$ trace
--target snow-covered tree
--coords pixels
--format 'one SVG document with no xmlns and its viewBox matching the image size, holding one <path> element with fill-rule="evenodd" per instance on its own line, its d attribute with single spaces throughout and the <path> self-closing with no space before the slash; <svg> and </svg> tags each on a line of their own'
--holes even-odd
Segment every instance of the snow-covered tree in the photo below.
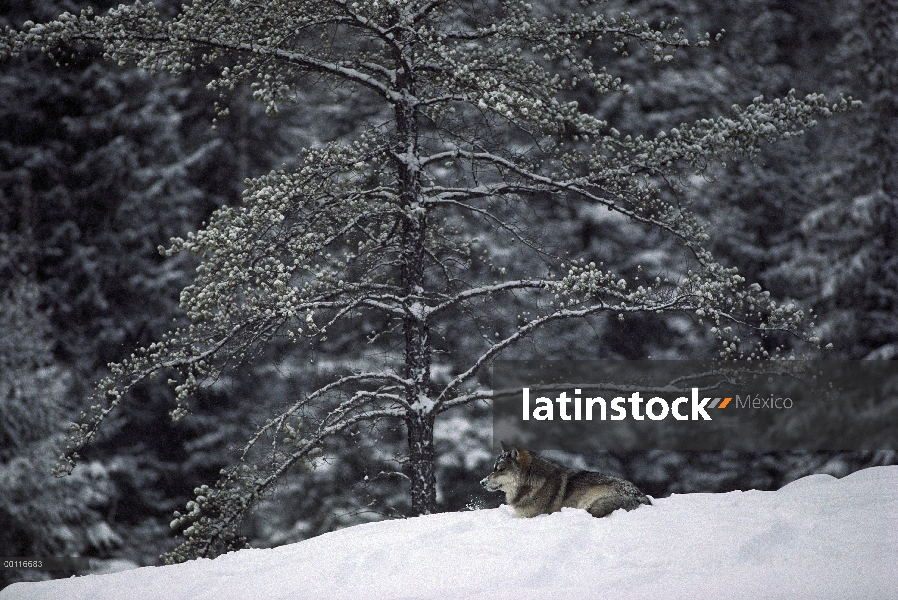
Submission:
<svg viewBox="0 0 898 600">
<path fill-rule="evenodd" d="M 898 104 L 898 3 L 891 1 L 868 1 L 846 0 L 840 10 L 842 14 L 838 22 L 842 39 L 833 52 L 832 86 L 849 87 L 864 99 L 864 110 L 855 113 L 845 126 L 824 139 L 831 166 L 825 176 L 818 176 L 814 181 L 820 205 L 808 211 L 800 223 L 803 248 L 782 270 L 796 275 L 806 301 L 813 302 L 821 316 L 820 329 L 834 344 L 839 356 L 855 359 L 866 358 L 895 359 L 898 355 L 898 172 L 898 125 L 894 122 Z"/>
<path fill-rule="evenodd" d="M 895 316 L 895 201 L 896 137 L 892 116 L 896 105 L 896 7 L 894 3 L 833 0 L 813 5 L 762 0 L 726 4 L 693 0 L 679 3 L 682 10 L 691 4 L 706 28 L 727 30 L 720 44 L 721 53 L 705 53 L 706 63 L 697 63 L 698 73 L 676 68 L 643 84 L 627 101 L 628 107 L 648 107 L 653 113 L 641 120 L 663 126 L 671 123 L 670 107 L 677 99 L 693 110 L 710 100 L 718 104 L 725 93 L 736 99 L 781 92 L 796 84 L 828 93 L 850 90 L 865 103 L 863 109 L 818 129 L 806 138 L 765 148 L 756 161 L 731 162 L 726 169 L 717 167 L 702 188 L 693 193 L 711 224 L 712 248 L 723 264 L 738 265 L 743 276 L 761 283 L 779 302 L 797 301 L 816 310 L 818 336 L 833 347 L 825 356 L 856 359 L 896 357 L 898 326 Z M 666 92 L 667 102 L 656 102 Z"/>
<path fill-rule="evenodd" d="M 337 141 L 306 148 L 296 166 L 249 180 L 242 205 L 220 209 L 202 230 L 174 240 L 167 253 L 192 252 L 201 260 L 194 283 L 183 290 L 180 303 L 191 321 L 113 368 L 113 375 L 100 383 L 95 408 L 75 430 L 67 456 L 71 462 L 96 435 L 99 425 L 135 384 L 159 373 L 171 378 L 179 398 L 174 417 L 187 414 L 192 394 L 277 341 L 295 342 L 298 348 L 344 341 L 346 363 L 328 380 L 312 382 L 250 437 L 240 453 L 241 463 L 199 494 L 175 523 L 188 539 L 171 559 L 211 555 L 236 542 L 237 526 L 247 510 L 291 468 L 313 458 L 330 438 L 399 422 L 405 430 L 412 513 L 435 510 L 434 419 L 453 408 L 490 397 L 483 378 L 492 360 L 559 322 L 625 319 L 629 315 L 683 312 L 702 320 L 720 338 L 723 357 L 753 353 L 740 344 L 740 328 L 790 331 L 816 341 L 801 325 L 805 315 L 794 306 L 779 306 L 759 287 L 718 264 L 707 249 L 708 235 L 678 195 L 689 174 L 731 154 L 753 155 L 761 143 L 798 135 L 818 119 L 851 107 L 849 99 L 828 103 L 821 95 L 758 98 L 722 117 L 698 120 L 647 137 L 618 131 L 580 109 L 570 98 L 573 88 L 588 86 L 596 96 L 623 93 L 626 84 L 583 56 L 583 45 L 605 43 L 621 55 L 642 48 L 647 59 L 662 62 L 690 42 L 673 22 L 653 27 L 621 13 L 613 17 L 594 12 L 595 2 L 547 7 L 520 1 L 400 0 L 196 1 L 172 19 L 162 19 L 150 3 L 121 6 L 100 17 L 89 11 L 8 33 L 0 52 L 10 54 L 33 45 L 64 61 L 86 44 L 100 46 L 109 59 L 179 75 L 202 67 L 218 69 L 208 86 L 224 93 L 245 82 L 272 113 L 310 87 L 366 106 L 366 129 Z M 556 233 L 549 221 L 553 211 L 603 212 L 638 244 L 664 242 L 681 253 L 677 271 L 616 273 Z"/>
<path fill-rule="evenodd" d="M 71 374 L 52 357 L 49 318 L 41 309 L 39 288 L 24 268 L 30 263 L 27 244 L 15 239 L 16 235 L 0 234 L 0 520 L 4 524 L 0 533 L 0 552 L 9 556 L 83 555 L 89 553 L 101 553 L 117 546 L 120 540 L 105 518 L 113 493 L 108 471 L 99 463 L 90 463 L 73 478 L 53 479 L 51 472 L 65 437 L 65 422 L 77 415 L 65 398 Z M 4 569 L 0 574 L 0 587 L 30 577 L 27 571 Z"/>
<path fill-rule="evenodd" d="M 107 372 L 106 364 L 126 357 L 137 346 L 159 338 L 178 315 L 178 293 L 189 282 L 196 261 L 185 255 L 174 261 L 159 256 L 158 245 L 196 228 L 220 205 L 239 201 L 243 178 L 250 172 L 263 172 L 295 152 L 298 136 L 289 136 L 294 149 L 285 151 L 284 136 L 278 135 L 281 119 L 267 119 L 261 106 L 244 92 L 231 101 L 231 117 L 212 132 L 215 94 L 206 90 L 202 74 L 182 78 L 158 77 L 103 61 L 101 52 L 89 48 L 61 69 L 37 49 L 0 63 L 0 302 L 21 308 L 26 297 L 44 329 L 36 336 L 33 319 L 4 318 L 0 356 L 34 367 L 29 371 L 3 369 L 2 382 L 24 376 L 29 393 L 0 404 L 0 419 L 39 437 L 43 454 L 36 460 L 34 446 L 1 444 L 15 470 L 4 501 L 22 501 L 19 510 L 36 544 L 54 529 L 52 519 L 33 516 L 33 489 L 48 492 L 39 502 L 58 507 L 83 504 L 77 485 L 93 482 L 109 501 L 99 511 L 123 542 L 114 552 L 141 564 L 157 561 L 159 554 L 171 547 L 168 523 L 172 511 L 190 499 L 194 487 L 214 477 L 227 462 L 227 447 L 248 435 L 247 402 L 231 403 L 229 394 L 219 393 L 189 422 L 171 423 L 167 416 L 173 392 L 162 379 L 140 387 L 104 429 L 103 438 L 84 455 L 85 473 L 66 480 L 53 480 L 48 466 L 64 448 L 64 424 L 48 429 L 22 417 L 54 406 L 53 419 L 67 422 L 78 417 L 78 406 L 86 408 L 90 386 Z M 62 1 L 41 3 L 13 2 L 0 9 L 0 25 L 21 25 L 25 20 L 49 19 L 87 3 Z M 93 508 L 73 512 L 67 526 L 72 540 L 94 535 L 90 518 L 78 525 L 75 516 L 89 516 Z M 107 553 L 98 546 L 72 546 L 68 552 Z M 44 349 L 42 361 L 33 360 L 34 343 Z M 102 482 L 96 477 L 100 467 L 107 471 Z M 8 548 L 7 555 L 29 555 Z M 188 446 L 191 460 L 182 460 Z"/>
<path fill-rule="evenodd" d="M 828 358 L 892 358 L 896 357 L 895 261 L 893 225 L 894 205 L 884 191 L 895 161 L 889 125 L 896 96 L 888 82 L 890 65 L 894 65 L 896 8 L 887 3 L 832 0 L 811 4 L 756 0 L 734 3 L 688 0 L 672 3 L 641 0 L 626 3 L 628 9 L 653 23 L 681 13 L 691 27 L 726 32 L 711 52 L 680 54 L 673 61 L 659 65 L 641 63 L 631 57 L 624 67 L 633 92 L 602 101 L 598 114 L 619 129 L 654 132 L 763 93 L 776 96 L 795 86 L 835 94 L 846 89 L 864 101 L 863 108 L 842 119 L 835 119 L 800 138 L 765 147 L 756 159 L 712 166 L 699 185 L 687 191 L 695 211 L 708 221 L 712 252 L 724 265 L 737 266 L 744 278 L 761 283 L 778 303 L 796 302 L 815 311 L 817 336 L 832 346 L 816 355 Z M 626 473 L 657 497 L 686 490 L 775 489 L 799 477 L 818 471 L 837 475 L 896 460 L 894 452 L 803 452 L 729 456 L 713 453 L 702 456 L 659 452 L 619 454 L 605 469 Z M 706 341 L 679 336 L 677 342 L 693 355 Z M 788 336 L 768 336 L 767 347 L 793 344 Z"/>
</svg>

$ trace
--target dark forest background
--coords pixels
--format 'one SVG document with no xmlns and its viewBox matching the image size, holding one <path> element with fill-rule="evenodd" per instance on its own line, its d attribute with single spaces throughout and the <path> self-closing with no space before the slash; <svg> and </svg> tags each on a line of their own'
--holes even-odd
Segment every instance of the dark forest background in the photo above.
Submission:
<svg viewBox="0 0 898 600">
<path fill-rule="evenodd" d="M 348 97 L 324 114 L 292 105 L 269 117 L 246 90 L 231 98 L 228 117 L 216 119 L 204 72 L 191 73 L 176 80 L 109 63 L 99 54 L 84 54 L 62 67 L 36 51 L 0 64 L 0 556 L 82 555 L 149 565 L 178 543 L 168 527 L 173 514 L 233 461 L 229 448 L 247 437 L 254 423 L 339 356 L 297 357 L 275 349 L 204 393 L 190 418 L 171 422 L 173 391 L 162 381 L 142 385 L 107 425 L 72 476 L 58 480 L 48 474 L 63 445 L 68 423 L 76 419 L 106 365 L 161 337 L 181 316 L 178 295 L 193 277 L 191 257 L 162 258 L 157 247 L 200 227 L 218 206 L 239 203 L 244 179 L 290 162 L 301 147 L 351 136 L 365 120 L 367 106 Z M 609 10 L 626 10 L 654 24 L 678 16 L 691 33 L 726 31 L 710 48 L 679 52 L 672 62 L 658 64 L 637 55 L 621 58 L 596 46 L 593 58 L 629 81 L 632 93 L 604 98 L 579 93 L 580 105 L 623 132 L 648 134 L 727 111 L 730 105 L 788 93 L 850 94 L 865 106 L 821 124 L 805 136 L 767 148 L 756 161 L 733 161 L 693 184 L 689 200 L 710 226 L 717 257 L 769 290 L 779 303 L 795 302 L 815 311 L 817 333 L 832 349 L 795 348 L 805 356 L 844 359 L 898 359 L 898 3 L 854 0 L 784 1 L 636 0 L 608 3 Z M 403 431 L 386 431 L 377 439 L 349 440 L 306 471 L 291 474 L 245 525 L 244 535 L 256 546 L 285 544 L 359 522 L 403 515 L 408 503 L 402 472 Z M 812 472 L 842 475 L 865 466 L 898 463 L 895 452 L 848 454 L 782 453 L 777 455 L 652 453 L 557 457 L 568 463 L 626 475 L 652 495 L 754 488 L 773 489 Z M 445 418 L 437 430 L 439 504 L 444 511 L 495 506 L 502 500 L 476 485 L 492 466 L 490 407 L 472 405 Z M 582 335 L 573 329 L 556 331 L 542 358 L 700 358 L 713 355 L 715 342 L 705 329 L 684 316 L 662 315 L 615 321 L 594 331 L 594 356 L 565 356 L 565 337 Z M 639 263 L 660 271 L 676 256 L 628 252 L 628 237 L 640 232 L 593 214 L 557 214 L 555 225 L 615 271 L 626 272 Z M 118 2 L 0 0 L 0 25 L 18 28 L 27 20 L 42 22 L 90 5 L 101 12 Z M 52 575 L 0 571 L 0 587 L 20 578 Z M 156 1 L 161 11 L 176 12 L 179 2 Z M 788 350 L 792 340 L 773 340 Z"/>
</svg>

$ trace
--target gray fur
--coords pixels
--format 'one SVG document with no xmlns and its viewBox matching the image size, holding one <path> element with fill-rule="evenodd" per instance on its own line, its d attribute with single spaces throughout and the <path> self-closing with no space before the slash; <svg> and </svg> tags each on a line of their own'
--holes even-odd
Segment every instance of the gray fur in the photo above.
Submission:
<svg viewBox="0 0 898 600">
<path fill-rule="evenodd" d="M 602 517 L 620 508 L 630 510 L 652 503 L 633 483 L 611 475 L 564 467 L 533 453 L 502 443 L 503 452 L 496 461 L 493 472 L 480 482 L 488 491 L 503 491 L 506 495 L 506 501 L 514 510 L 517 516 L 528 517 L 555 512 L 564 507 L 583 508 L 596 517 Z"/>
</svg>

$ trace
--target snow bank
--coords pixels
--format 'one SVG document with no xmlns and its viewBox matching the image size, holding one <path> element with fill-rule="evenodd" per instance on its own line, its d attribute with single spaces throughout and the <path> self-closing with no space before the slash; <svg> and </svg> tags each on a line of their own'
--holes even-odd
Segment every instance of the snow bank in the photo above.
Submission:
<svg viewBox="0 0 898 600">
<path fill-rule="evenodd" d="M 179 565 L 142 568 L 118 573 L 12 585 L 0 592 L 0 600 L 230 600 L 422 598 L 528 598 L 679 599 L 683 598 L 898 599 L 898 466 L 865 469 L 839 480 L 823 474 L 801 479 L 776 492 L 749 491 L 720 494 L 684 494 L 656 500 L 655 505 L 596 519 L 574 508 L 531 519 L 514 519 L 507 508 L 451 513 L 361 525 L 276 549 L 253 549 Z"/>
</svg>

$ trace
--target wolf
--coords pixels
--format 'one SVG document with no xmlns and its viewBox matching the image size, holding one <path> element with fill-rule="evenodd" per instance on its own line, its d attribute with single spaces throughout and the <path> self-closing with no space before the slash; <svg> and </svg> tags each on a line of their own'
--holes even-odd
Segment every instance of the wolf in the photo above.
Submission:
<svg viewBox="0 0 898 600">
<path fill-rule="evenodd" d="M 494 471 L 479 482 L 489 491 L 505 491 L 507 505 L 512 507 L 516 516 L 529 517 L 556 512 L 565 507 L 586 509 L 593 517 L 603 517 L 620 508 L 628 511 L 652 503 L 633 483 L 611 475 L 564 467 L 533 453 L 502 442 L 502 453 L 495 462 Z"/>
</svg>

